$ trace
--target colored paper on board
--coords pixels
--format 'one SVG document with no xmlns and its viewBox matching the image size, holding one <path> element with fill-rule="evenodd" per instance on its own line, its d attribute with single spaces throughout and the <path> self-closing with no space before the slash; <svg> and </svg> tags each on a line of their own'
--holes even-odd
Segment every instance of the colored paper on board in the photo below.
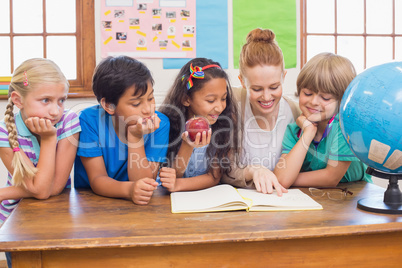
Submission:
<svg viewBox="0 0 402 268">
<path fill-rule="evenodd" d="M 274 0 L 255 1 L 245 0 L 235 0 L 233 3 L 233 49 L 234 67 L 239 69 L 239 58 L 241 47 L 245 44 L 247 35 L 253 28 L 266 28 L 270 29 L 275 33 L 277 41 L 283 53 L 285 61 L 285 68 L 295 68 L 297 63 L 297 35 L 296 12 L 296 1 L 292 0 L 284 0 L 280 1 Z"/>
<path fill-rule="evenodd" d="M 101 55 L 103 59 L 108 56 L 125 55 L 135 58 L 184 58 L 195 57 L 197 49 L 196 46 L 196 1 L 194 0 L 157 0 L 159 1 L 147 0 L 136 1 L 130 0 L 101 0 Z"/>
<path fill-rule="evenodd" d="M 227 1 L 218 0 L 200 0 L 196 2 L 196 8 L 197 12 L 196 23 L 197 26 L 196 37 L 197 46 L 196 57 L 202 57 L 209 58 L 217 62 L 219 62 L 224 69 L 228 69 L 228 20 L 227 9 L 228 11 Z M 163 59 L 163 69 L 179 69 L 188 62 L 191 58 L 185 58 L 183 59 Z"/>
</svg>

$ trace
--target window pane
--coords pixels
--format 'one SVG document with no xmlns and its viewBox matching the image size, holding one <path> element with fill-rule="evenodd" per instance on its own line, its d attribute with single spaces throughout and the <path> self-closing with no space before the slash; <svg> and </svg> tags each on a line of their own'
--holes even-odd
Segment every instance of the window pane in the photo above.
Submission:
<svg viewBox="0 0 402 268">
<path fill-rule="evenodd" d="M 306 27 L 307 33 L 334 33 L 334 0 L 306 0 L 306 9 L 307 7 L 306 13 L 307 23 Z"/>
<path fill-rule="evenodd" d="M 364 41 L 363 37 L 351 37 L 347 36 L 347 37 L 340 36 L 339 38 L 338 36 L 338 44 L 337 42 L 338 47 L 337 52 L 338 54 L 347 58 L 352 61 L 357 73 L 363 72 L 364 68 Z"/>
<path fill-rule="evenodd" d="M 43 9 L 42 0 L 13 0 L 13 31 L 16 33 L 43 33 Z"/>
<path fill-rule="evenodd" d="M 390 37 L 367 37 L 367 68 L 384 63 L 392 61 L 392 50 L 393 52 L 392 45 L 392 38 Z"/>
<path fill-rule="evenodd" d="M 11 72 L 10 53 L 10 38 L 8 37 L 0 37 L 0 48 L 1 46 L 0 53 L 0 57 L 1 61 L 0 68 L 0 76 L 11 76 Z"/>
<path fill-rule="evenodd" d="M 398 34 L 402 34 L 402 0 L 396 0 L 395 3 L 395 33 Z"/>
<path fill-rule="evenodd" d="M 24 61 L 31 58 L 42 58 L 44 57 L 43 52 L 43 37 L 39 36 L 33 36 L 25 37 L 27 36 L 23 36 L 21 37 L 14 37 L 14 65 L 16 69 L 23 61 Z"/>
<path fill-rule="evenodd" d="M 75 0 L 56 0 L 58 1 L 50 0 L 46 0 L 46 31 L 49 33 L 56 33 L 54 32 L 63 33 L 72 33 L 76 32 L 76 13 Z"/>
<path fill-rule="evenodd" d="M 392 21 L 393 15 L 392 8 L 392 0 L 380 0 L 382 1 L 374 0 L 367 0 L 366 4 L 367 10 L 367 14 L 366 29 L 367 33 L 372 34 L 388 34 L 392 33 Z"/>
<path fill-rule="evenodd" d="M 402 37 L 396 37 L 395 40 L 395 60 L 400 61 L 402 61 Z"/>
<path fill-rule="evenodd" d="M 10 12 L 9 1 L 0 1 L 0 33 L 10 33 Z"/>
<path fill-rule="evenodd" d="M 76 63 L 76 38 L 73 36 L 51 36 L 47 38 L 47 58 L 48 58 L 56 62 L 63 72 L 67 79 L 71 79 L 73 80 L 77 78 L 76 71 L 77 68 Z"/>
<path fill-rule="evenodd" d="M 363 0 L 337 0 L 337 29 L 338 33 L 360 33 L 360 34 L 364 32 L 364 4 Z"/>
<path fill-rule="evenodd" d="M 307 60 L 308 60 L 317 54 L 323 52 L 330 52 L 334 53 L 335 49 L 334 37 L 332 36 L 308 36 L 307 39 Z"/>
</svg>

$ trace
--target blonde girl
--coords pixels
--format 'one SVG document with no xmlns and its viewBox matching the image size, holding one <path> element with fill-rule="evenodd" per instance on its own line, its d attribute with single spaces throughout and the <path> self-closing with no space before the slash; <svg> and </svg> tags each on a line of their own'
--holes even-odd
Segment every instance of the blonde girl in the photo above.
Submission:
<svg viewBox="0 0 402 268">
<path fill-rule="evenodd" d="M 58 66 L 50 60 L 39 58 L 26 60 L 14 71 L 9 88 L 8 101 L 4 119 L 0 123 L 0 157 L 8 171 L 8 180 L 6 186 L 0 189 L 0 225 L 3 223 L 18 203 L 21 198 L 32 197 L 39 199 L 46 199 L 53 195 L 59 194 L 69 183 L 69 176 L 75 157 L 80 129 L 78 117 L 74 112 L 64 109 L 64 103 L 67 98 L 69 86 L 68 82 Z M 14 114 L 14 105 L 20 110 Z"/>
</svg>

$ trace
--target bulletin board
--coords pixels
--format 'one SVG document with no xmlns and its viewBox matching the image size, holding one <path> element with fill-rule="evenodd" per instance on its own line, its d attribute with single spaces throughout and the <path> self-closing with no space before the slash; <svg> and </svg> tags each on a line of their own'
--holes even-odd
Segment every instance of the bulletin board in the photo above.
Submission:
<svg viewBox="0 0 402 268">
<path fill-rule="evenodd" d="M 196 0 L 101 0 L 101 55 L 103 59 L 108 56 L 121 55 L 125 55 L 136 58 L 192 58 L 196 56 Z"/>
<path fill-rule="evenodd" d="M 197 32 L 197 46 L 196 57 L 202 57 L 211 59 L 216 62 L 219 62 L 223 69 L 228 69 L 228 56 L 229 58 L 228 49 L 229 48 L 228 41 L 228 1 L 224 0 L 200 0 L 196 1 L 197 19 L 196 17 Z M 179 58 L 167 58 L 163 60 L 163 69 L 179 69 L 188 62 L 190 58 L 179 59 Z"/>
</svg>

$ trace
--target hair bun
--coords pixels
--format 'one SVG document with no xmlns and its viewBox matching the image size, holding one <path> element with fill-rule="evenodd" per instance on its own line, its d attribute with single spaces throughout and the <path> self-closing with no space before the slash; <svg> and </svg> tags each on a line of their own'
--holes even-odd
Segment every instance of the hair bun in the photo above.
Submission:
<svg viewBox="0 0 402 268">
<path fill-rule="evenodd" d="M 264 42 L 271 43 L 275 42 L 275 36 L 274 32 L 269 29 L 266 29 L 256 28 L 249 33 L 247 37 L 247 43 L 254 42 Z"/>
</svg>

